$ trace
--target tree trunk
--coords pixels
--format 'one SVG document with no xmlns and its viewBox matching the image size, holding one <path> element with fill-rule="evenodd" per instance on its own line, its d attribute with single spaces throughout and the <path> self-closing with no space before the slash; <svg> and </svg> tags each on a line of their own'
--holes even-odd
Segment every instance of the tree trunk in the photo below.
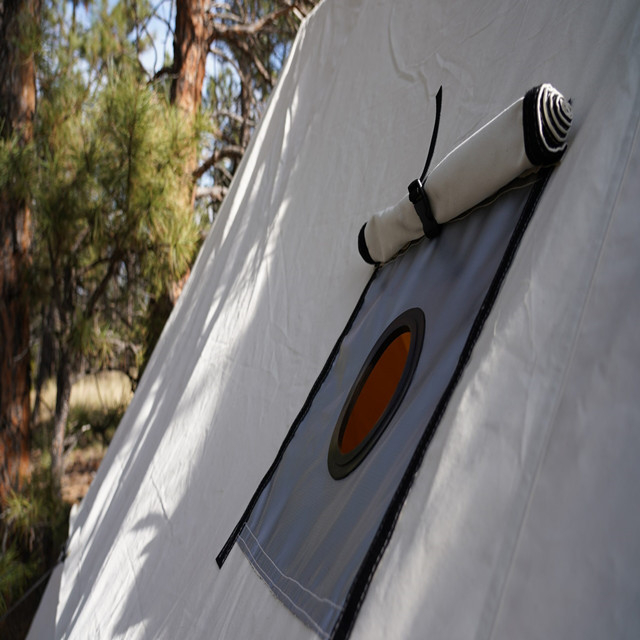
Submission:
<svg viewBox="0 0 640 640">
<path fill-rule="evenodd" d="M 210 31 L 205 23 L 209 4 L 208 0 L 177 0 L 174 39 L 174 57 L 171 70 L 173 75 L 170 93 L 171 103 L 179 108 L 184 115 L 188 126 L 192 126 L 201 103 L 206 63 L 209 47 Z M 142 365 L 138 378 L 144 369 L 166 322 L 191 271 L 187 270 L 177 282 L 171 283 L 158 299 L 150 303 L 147 324 L 147 337 Z M 185 173 L 191 176 L 196 169 L 198 161 L 195 145 L 186 162 Z M 195 201 L 195 179 L 185 190 L 182 195 L 184 202 L 193 205 Z"/>
<path fill-rule="evenodd" d="M 191 124 L 201 103 L 205 72 L 206 60 L 209 48 L 208 30 L 205 22 L 208 4 L 207 0 L 177 0 L 174 42 L 173 80 L 171 86 L 171 102 L 181 109 Z M 193 166 L 188 167 L 189 174 L 196 168 L 195 164 L 197 159 L 194 152 L 192 162 Z"/>
<path fill-rule="evenodd" d="M 69 415 L 71 387 L 71 364 L 68 353 L 63 349 L 61 349 L 60 357 L 56 380 L 57 387 L 56 396 L 56 402 L 54 422 L 54 432 L 52 446 L 52 453 L 51 470 L 54 488 L 59 495 L 64 471 L 64 443 L 67 419 Z"/>
<path fill-rule="evenodd" d="M 43 304 L 42 313 L 42 322 L 39 361 L 35 384 L 35 397 L 31 419 L 32 425 L 36 424 L 40 414 L 40 407 L 42 400 L 42 391 L 45 381 L 52 375 L 55 358 L 54 327 L 54 320 L 53 305 L 49 304 L 47 310 Z"/>
<path fill-rule="evenodd" d="M 9 489 L 18 487 L 28 473 L 30 440 L 29 392 L 30 386 L 29 314 L 26 271 L 29 266 L 31 235 L 29 203 L 12 192 L 10 184 L 0 195 L 0 501 Z M 38 0 L 3 0 L 0 7 L 0 135 L 5 140 L 17 135 L 20 144 L 25 145 L 31 140 L 36 91 L 34 58 L 23 34 L 34 31 L 30 27 L 36 24 L 40 9 Z"/>
<path fill-rule="evenodd" d="M 171 103 L 178 107 L 184 115 L 188 126 L 193 126 L 197 112 L 201 104 L 207 57 L 209 49 L 209 33 L 206 23 L 208 0 L 177 0 L 174 39 L 173 77 L 170 94 Z M 185 173 L 191 176 L 196 169 L 198 160 L 195 144 L 185 164 Z M 187 189 L 184 194 L 185 201 L 193 206 L 195 199 L 195 180 Z"/>
</svg>

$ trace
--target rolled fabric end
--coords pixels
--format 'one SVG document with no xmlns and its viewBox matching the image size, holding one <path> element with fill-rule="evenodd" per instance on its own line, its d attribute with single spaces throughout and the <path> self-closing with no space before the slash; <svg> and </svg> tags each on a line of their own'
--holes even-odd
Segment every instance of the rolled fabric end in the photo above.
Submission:
<svg viewBox="0 0 640 640">
<path fill-rule="evenodd" d="M 453 219 L 491 196 L 523 173 L 558 162 L 567 148 L 567 138 L 572 120 L 571 104 L 551 85 L 543 84 L 532 89 L 448 154 L 428 175 L 424 183 L 416 180 L 410 184 L 409 193 L 416 182 L 420 183 L 422 198 L 404 199 L 396 205 L 371 217 L 361 230 L 359 242 L 361 255 L 373 263 L 386 262 L 408 243 L 421 237 L 429 227 L 429 237 L 437 236 L 437 227 Z M 419 205 L 430 213 L 429 225 L 425 226 Z"/>
<path fill-rule="evenodd" d="M 528 91 L 523 100 L 523 123 L 524 143 L 527 156 L 533 166 L 543 166 L 554 164 L 560 160 L 567 147 L 567 137 L 572 121 L 572 110 L 570 102 L 550 84 L 543 84 Z"/>
<path fill-rule="evenodd" d="M 363 259 L 370 264 L 382 263 L 389 260 L 408 243 L 419 238 L 424 235 L 422 223 L 407 195 L 396 204 L 384 210 L 373 215 L 361 229 L 359 235 L 359 252 Z"/>
<path fill-rule="evenodd" d="M 436 221 L 441 224 L 449 221 L 475 206 L 524 173 L 559 161 L 566 150 L 568 134 L 572 119 L 571 105 L 551 84 L 543 84 L 528 91 L 524 97 L 514 103 L 457 147 L 442 160 L 427 177 L 425 187 Z"/>
</svg>

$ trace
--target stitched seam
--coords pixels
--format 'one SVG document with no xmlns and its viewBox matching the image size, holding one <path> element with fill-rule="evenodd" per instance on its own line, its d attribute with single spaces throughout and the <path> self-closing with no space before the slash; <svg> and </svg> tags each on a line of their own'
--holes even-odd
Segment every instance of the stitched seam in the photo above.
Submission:
<svg viewBox="0 0 640 640">
<path fill-rule="evenodd" d="M 246 523 L 244 528 L 253 539 L 263 555 L 273 566 L 275 569 L 284 579 L 294 583 L 295 585 L 318 601 L 329 605 L 338 610 L 342 610 L 342 607 L 327 598 L 322 598 L 293 578 L 285 574 L 280 570 L 275 562 L 261 545 L 259 541 L 254 534 L 248 525 Z"/>
<path fill-rule="evenodd" d="M 284 592 L 275 585 L 269 578 L 262 568 L 243 538 L 238 536 L 237 543 L 244 548 L 246 552 L 252 560 L 251 564 L 269 587 L 276 592 L 281 598 L 286 600 L 294 609 L 304 616 L 307 625 L 312 627 L 321 637 L 328 638 L 329 634 L 322 629 L 315 620 L 311 617 L 309 613 L 300 607 Z"/>
</svg>

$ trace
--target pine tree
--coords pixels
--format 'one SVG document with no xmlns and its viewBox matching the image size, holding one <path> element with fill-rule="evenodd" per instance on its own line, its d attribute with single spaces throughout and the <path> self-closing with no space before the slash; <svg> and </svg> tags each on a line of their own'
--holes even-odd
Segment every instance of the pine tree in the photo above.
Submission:
<svg viewBox="0 0 640 640">
<path fill-rule="evenodd" d="M 196 206 L 196 218 L 211 221 L 225 196 L 233 176 L 248 146 L 251 135 L 269 95 L 301 21 L 314 5 L 316 0 L 255 0 L 251 2 L 212 2 L 208 0 L 176 0 L 173 36 L 173 60 L 154 74 L 152 82 L 157 85 L 168 79 L 170 101 L 182 112 L 186 126 L 201 128 L 202 149 L 193 148 L 184 169 L 193 177 L 183 197 Z M 152 303 L 154 325 L 149 326 L 149 340 L 146 346 L 147 359 L 189 274 L 188 270 L 166 291 Z M 207 61 L 210 57 L 216 60 L 216 73 L 206 81 Z M 157 10 L 167 3 L 158 3 Z"/>
<path fill-rule="evenodd" d="M 264 0 L 220 2 L 197 0 L 177 0 L 173 48 L 173 62 L 156 73 L 156 78 L 168 75 L 171 79 L 171 99 L 189 118 L 194 118 L 203 104 L 207 135 L 203 145 L 203 157 L 189 166 L 195 181 L 207 178 L 206 183 L 195 190 L 195 198 L 208 198 L 216 210 L 222 201 L 237 167 L 245 151 L 302 20 L 315 4 L 316 0 Z M 206 61 L 209 56 L 214 58 L 218 72 L 207 79 L 205 75 Z"/>
<path fill-rule="evenodd" d="M 100 18 L 85 28 L 61 18 L 55 27 L 57 33 L 69 26 L 65 44 L 58 42 L 48 51 L 40 84 L 41 92 L 35 135 L 37 166 L 35 197 L 36 206 L 34 284 L 33 293 L 42 305 L 53 310 L 57 391 L 52 452 L 52 471 L 58 486 L 63 470 L 64 441 L 72 378 L 83 361 L 96 369 L 127 361 L 139 367 L 147 306 L 188 268 L 197 246 L 198 234 L 189 203 L 182 196 L 191 178 L 183 172 L 194 142 L 190 128 L 185 127 L 178 112 L 142 78 L 134 45 L 127 37 L 132 17 L 125 3 L 109 6 L 105 3 L 100 9 Z"/>
</svg>

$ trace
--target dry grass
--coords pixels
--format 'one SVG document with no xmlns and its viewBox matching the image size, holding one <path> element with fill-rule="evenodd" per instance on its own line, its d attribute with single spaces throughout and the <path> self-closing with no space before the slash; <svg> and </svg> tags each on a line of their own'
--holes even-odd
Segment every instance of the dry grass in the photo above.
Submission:
<svg viewBox="0 0 640 640">
<path fill-rule="evenodd" d="M 129 378 L 121 372 L 115 371 L 106 371 L 81 377 L 73 384 L 70 399 L 70 413 L 73 414 L 75 409 L 82 408 L 88 411 L 105 411 L 119 407 L 128 405 L 133 395 Z M 56 389 L 55 379 L 49 379 L 44 386 L 41 398 L 41 410 L 39 421 L 46 422 L 52 419 L 55 407 Z M 35 393 L 32 391 L 32 407 L 35 399 Z"/>
</svg>

